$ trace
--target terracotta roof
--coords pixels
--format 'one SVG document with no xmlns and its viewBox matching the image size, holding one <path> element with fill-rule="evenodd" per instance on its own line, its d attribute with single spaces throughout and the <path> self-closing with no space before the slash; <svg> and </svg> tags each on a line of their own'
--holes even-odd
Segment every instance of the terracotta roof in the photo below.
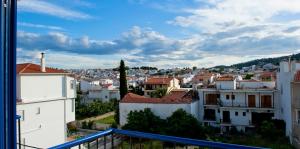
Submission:
<svg viewBox="0 0 300 149">
<path fill-rule="evenodd" d="M 237 82 L 260 82 L 262 81 L 251 79 L 247 80 L 240 80 Z"/>
<path fill-rule="evenodd" d="M 166 85 L 170 84 L 170 81 L 174 78 L 160 77 L 151 77 L 153 78 L 148 78 L 146 82 L 144 83 L 147 84 L 166 84 Z"/>
<path fill-rule="evenodd" d="M 21 64 L 17 64 L 17 68 L 16 70 L 17 74 L 32 73 L 67 73 L 66 71 L 59 69 L 46 67 L 46 72 L 42 72 L 40 69 L 41 66 L 36 64 L 30 63 L 25 63 Z"/>
<path fill-rule="evenodd" d="M 276 72 L 263 72 L 260 74 L 260 78 L 271 78 L 269 77 L 273 78 L 271 77 L 276 78 Z"/>
<path fill-rule="evenodd" d="M 234 77 L 232 76 L 223 76 L 218 78 L 217 77 L 217 81 L 233 81 L 234 79 Z"/>
<path fill-rule="evenodd" d="M 300 82 L 300 69 L 299 71 L 297 71 L 296 75 L 295 73 L 294 81 L 299 82 Z"/>
<path fill-rule="evenodd" d="M 193 100 L 193 92 L 189 91 L 172 91 L 172 92 L 165 96 L 161 98 L 150 98 L 138 95 L 131 93 L 126 94 L 122 100 L 121 99 L 121 103 L 145 103 L 162 104 L 182 104 L 191 103 Z"/>
</svg>

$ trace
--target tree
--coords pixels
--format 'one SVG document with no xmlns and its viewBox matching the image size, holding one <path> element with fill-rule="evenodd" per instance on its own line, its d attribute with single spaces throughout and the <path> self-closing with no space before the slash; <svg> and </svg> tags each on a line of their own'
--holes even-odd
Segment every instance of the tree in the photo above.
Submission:
<svg viewBox="0 0 300 149">
<path fill-rule="evenodd" d="M 121 100 L 128 92 L 127 84 L 126 75 L 126 69 L 127 69 L 123 60 L 121 60 L 120 63 L 119 71 L 120 75 L 120 81 L 119 79 L 120 85 L 119 87 L 120 95 Z M 118 101 L 115 107 L 115 120 L 118 125 L 119 123 L 119 103 Z"/>
<path fill-rule="evenodd" d="M 192 67 L 193 71 L 194 71 L 198 68 L 195 66 Z"/>
<path fill-rule="evenodd" d="M 166 95 L 167 91 L 167 88 L 157 88 L 156 90 L 150 93 L 150 96 L 154 98 L 160 98 Z"/>
<path fill-rule="evenodd" d="M 120 83 L 120 95 L 121 99 L 127 94 L 128 90 L 127 86 L 126 73 L 126 69 L 125 64 L 123 60 L 121 60 L 120 63 L 119 71 L 120 75 L 120 81 L 119 79 Z"/>
<path fill-rule="evenodd" d="M 245 78 L 243 79 L 249 80 L 255 75 L 251 74 L 246 74 Z"/>
<path fill-rule="evenodd" d="M 178 109 L 169 117 L 167 119 L 167 125 L 166 132 L 168 135 L 182 137 L 193 138 L 204 139 L 205 137 L 201 126 L 197 119 L 190 114 L 189 114 L 185 111 L 182 109 Z"/>
<path fill-rule="evenodd" d="M 148 108 L 146 108 L 146 109 L 138 111 L 132 111 L 128 114 L 127 123 L 128 124 L 124 125 L 123 129 L 139 131 L 145 132 L 156 133 L 162 133 L 164 128 L 165 128 L 165 121 L 163 120 L 159 117 L 153 114 L 153 112 Z"/>
</svg>

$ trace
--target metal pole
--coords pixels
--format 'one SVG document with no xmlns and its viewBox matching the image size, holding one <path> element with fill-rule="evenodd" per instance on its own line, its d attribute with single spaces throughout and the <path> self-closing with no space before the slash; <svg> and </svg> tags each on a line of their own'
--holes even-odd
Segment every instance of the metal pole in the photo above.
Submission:
<svg viewBox="0 0 300 149">
<path fill-rule="evenodd" d="M 106 149 L 106 136 L 104 136 L 104 149 Z"/>
<path fill-rule="evenodd" d="M 18 122 L 18 129 L 19 135 L 18 133 L 19 139 L 18 138 L 19 141 L 19 149 L 21 149 L 21 123 L 20 125 L 21 122 L 19 117 Z"/>
<path fill-rule="evenodd" d="M 111 135 L 111 149 L 115 148 L 114 147 L 114 138 L 112 133 Z"/>
<path fill-rule="evenodd" d="M 132 149 L 132 139 L 130 135 L 130 149 Z"/>
<path fill-rule="evenodd" d="M 139 143 L 140 149 L 142 149 L 141 138 L 139 138 Z"/>
<path fill-rule="evenodd" d="M 97 149 L 98 149 L 99 142 L 97 137 L 96 141 L 96 143 Z"/>
</svg>

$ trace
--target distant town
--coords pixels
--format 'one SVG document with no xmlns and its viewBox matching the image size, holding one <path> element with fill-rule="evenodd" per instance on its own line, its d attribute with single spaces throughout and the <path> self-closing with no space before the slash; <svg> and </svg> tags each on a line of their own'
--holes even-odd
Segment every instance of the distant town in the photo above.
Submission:
<svg viewBox="0 0 300 149">
<path fill-rule="evenodd" d="M 28 131 L 25 136 L 26 143 L 36 146 L 47 147 L 54 144 L 63 143 L 65 139 L 72 140 L 86 135 L 97 130 L 104 130 L 111 127 L 192 138 L 203 138 L 212 137 L 224 140 L 224 135 L 229 135 L 233 138 L 226 141 L 236 143 L 232 140 L 238 141 L 235 137 L 240 137 L 245 140 L 254 135 L 254 140 L 261 139 L 272 134 L 271 140 L 267 139 L 258 144 L 241 143 L 248 145 L 273 146 L 267 143 L 273 139 L 279 139 L 283 149 L 290 146 L 299 137 L 300 104 L 299 99 L 300 63 L 289 56 L 282 60 L 278 65 L 271 63 L 259 63 L 259 65 L 244 66 L 240 68 L 230 67 L 199 68 L 195 66 L 191 68 L 158 69 L 154 67 L 145 66 L 130 68 L 125 66 L 126 62 L 121 60 L 119 68 L 107 69 L 74 69 L 64 70 L 46 67 L 46 56 L 42 52 L 40 64 L 26 63 L 17 65 L 18 81 L 17 108 L 22 120 L 23 129 Z M 38 141 L 29 130 L 38 123 L 34 120 L 38 117 L 41 124 L 37 126 L 36 130 L 45 135 L 60 136 L 50 141 Z M 51 128 L 43 130 L 42 127 L 61 129 L 61 131 L 53 132 Z M 171 130 L 167 126 L 173 126 L 171 119 L 177 122 Z M 48 118 L 49 114 L 56 118 L 55 122 Z M 141 114 L 145 120 L 139 121 Z M 189 126 L 198 131 L 190 131 Z M 39 92 L 32 95 L 32 91 Z M 56 109 L 55 112 L 49 109 Z"/>
</svg>

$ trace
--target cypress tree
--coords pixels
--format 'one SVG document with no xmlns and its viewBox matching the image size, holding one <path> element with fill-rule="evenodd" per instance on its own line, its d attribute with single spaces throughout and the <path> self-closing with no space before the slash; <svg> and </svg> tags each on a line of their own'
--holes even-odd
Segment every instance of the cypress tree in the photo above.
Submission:
<svg viewBox="0 0 300 149">
<path fill-rule="evenodd" d="M 120 78 L 119 83 L 120 81 L 120 89 L 119 87 L 120 93 L 120 97 L 121 99 L 127 94 L 128 90 L 127 86 L 126 73 L 126 69 L 125 64 L 123 60 L 121 60 L 119 70 L 120 76 L 119 80 Z"/>
<path fill-rule="evenodd" d="M 119 71 L 120 75 L 119 81 L 120 83 L 119 89 L 120 93 L 120 97 L 121 99 L 126 95 L 128 91 L 127 84 L 126 73 L 126 69 L 125 64 L 123 60 L 121 60 L 120 63 Z M 115 112 L 115 120 L 118 125 L 119 123 L 119 100 L 116 105 Z"/>
</svg>

